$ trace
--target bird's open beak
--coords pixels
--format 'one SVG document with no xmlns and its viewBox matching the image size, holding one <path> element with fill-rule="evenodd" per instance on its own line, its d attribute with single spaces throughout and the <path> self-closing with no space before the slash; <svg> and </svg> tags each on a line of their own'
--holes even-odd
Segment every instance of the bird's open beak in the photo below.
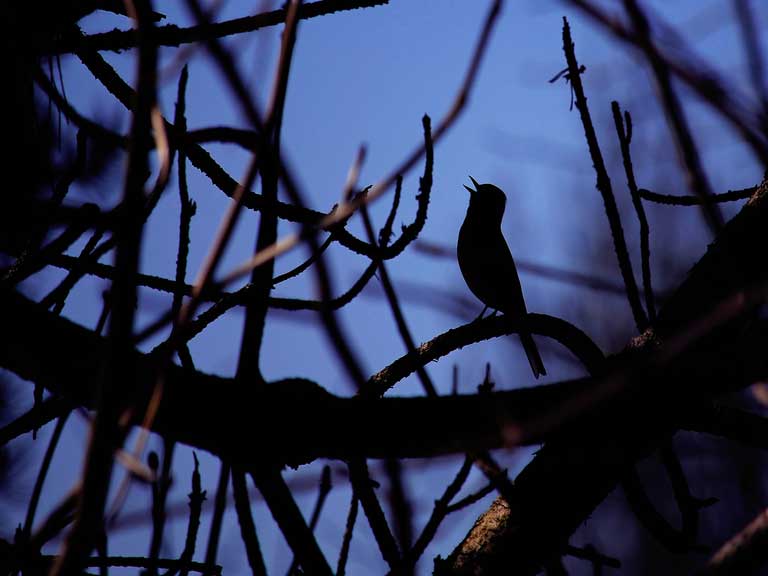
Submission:
<svg viewBox="0 0 768 576">
<path fill-rule="evenodd" d="M 479 185 L 478 184 L 475 180 L 475 179 L 470 176 L 469 177 L 475 187 L 475 190 L 466 185 L 464 185 L 465 189 L 466 189 L 472 194 L 475 192 Z"/>
</svg>

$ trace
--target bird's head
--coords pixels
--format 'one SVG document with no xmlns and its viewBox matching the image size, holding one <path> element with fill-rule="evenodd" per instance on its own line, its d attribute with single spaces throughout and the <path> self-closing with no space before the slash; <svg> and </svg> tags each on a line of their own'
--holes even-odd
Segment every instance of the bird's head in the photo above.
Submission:
<svg viewBox="0 0 768 576">
<path fill-rule="evenodd" d="M 475 179 L 469 176 L 475 188 L 473 189 L 466 185 L 463 186 L 470 192 L 470 210 L 475 211 L 487 218 L 495 218 L 500 222 L 504 212 L 506 201 L 506 195 L 501 189 L 492 184 L 479 184 Z"/>
</svg>

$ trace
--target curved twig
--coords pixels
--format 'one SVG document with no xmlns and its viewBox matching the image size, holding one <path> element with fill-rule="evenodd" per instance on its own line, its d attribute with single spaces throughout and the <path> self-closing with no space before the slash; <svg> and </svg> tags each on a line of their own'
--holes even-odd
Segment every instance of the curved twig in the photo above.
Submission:
<svg viewBox="0 0 768 576">
<path fill-rule="evenodd" d="M 681 206 L 698 206 L 703 202 L 714 203 L 734 201 L 746 199 L 750 198 L 757 190 L 759 186 L 755 186 L 747 188 L 708 196 L 704 201 L 700 197 L 681 195 L 667 195 L 654 192 L 641 188 L 637 191 L 642 199 L 661 204 Z"/>
<path fill-rule="evenodd" d="M 339 309 L 352 301 L 357 294 L 361 291 L 374 275 L 378 264 L 372 261 L 358 279 L 349 290 L 337 297 L 325 302 L 318 300 L 309 300 L 275 297 L 269 297 L 269 303 L 271 307 L 289 310 L 305 310 L 320 311 L 325 307 L 335 310 Z M 222 298 L 206 310 L 198 315 L 194 320 L 190 321 L 184 334 L 185 340 L 189 341 L 201 332 L 211 323 L 229 310 L 247 300 L 253 285 L 249 283 L 241 289 Z"/>
<path fill-rule="evenodd" d="M 272 281 L 273 286 L 286 281 L 299 275 L 306 270 L 324 253 L 334 240 L 333 234 L 330 234 L 320 246 L 318 251 L 313 253 L 303 262 L 292 269 L 282 274 L 275 276 Z"/>
<path fill-rule="evenodd" d="M 450 330 L 419 346 L 414 354 L 404 355 L 370 378 L 360 393 L 367 397 L 377 397 L 382 395 L 398 382 L 414 372 L 417 368 L 470 344 L 505 335 L 516 334 L 519 330 L 519 322 L 509 319 L 502 315 L 485 318 Z M 547 336 L 556 340 L 573 353 L 582 363 L 590 373 L 595 374 L 601 370 L 604 357 L 597 345 L 583 332 L 575 326 L 559 318 L 542 314 L 530 313 L 526 318 L 526 323 L 532 334 Z"/>
</svg>

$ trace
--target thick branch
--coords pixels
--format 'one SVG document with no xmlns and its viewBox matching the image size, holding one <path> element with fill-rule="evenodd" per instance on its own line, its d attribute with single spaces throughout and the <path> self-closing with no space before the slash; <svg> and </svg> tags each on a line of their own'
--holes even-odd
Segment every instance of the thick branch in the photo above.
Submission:
<svg viewBox="0 0 768 576">
<path fill-rule="evenodd" d="M 264 459 L 297 464 L 321 457 L 348 459 L 354 457 L 422 457 L 503 446 L 506 426 L 519 425 L 567 399 L 584 386 L 585 381 L 578 380 L 555 385 L 473 396 L 450 396 L 435 398 L 341 398 L 330 394 L 310 381 L 297 379 L 266 385 L 262 391 L 250 386 L 237 387 L 232 380 L 173 365 L 166 372 L 166 390 L 152 430 L 223 457 L 256 458 L 252 452 L 237 454 L 243 438 L 271 438 L 264 446 Z M 41 309 L 33 302 L 17 294 L 11 294 L 0 303 L 0 308 L 8 338 L 0 351 L 0 364 L 25 379 L 39 383 L 75 403 L 91 408 L 95 403 L 94 384 L 99 381 L 103 367 L 86 359 L 104 356 L 108 341 L 86 329 Z M 159 362 L 154 356 L 133 352 L 137 376 L 126 396 L 136 403 L 139 415 L 151 395 Z M 428 362 L 431 356 L 425 355 L 421 361 Z"/>
</svg>

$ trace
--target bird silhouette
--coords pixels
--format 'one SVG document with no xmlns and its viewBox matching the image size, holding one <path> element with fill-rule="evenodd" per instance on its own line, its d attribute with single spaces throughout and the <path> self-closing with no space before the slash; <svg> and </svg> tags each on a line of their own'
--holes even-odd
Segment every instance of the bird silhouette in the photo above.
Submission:
<svg viewBox="0 0 768 576">
<path fill-rule="evenodd" d="M 534 340 L 526 325 L 527 311 L 521 285 L 512 255 L 502 233 L 501 226 L 507 197 L 502 190 L 491 184 L 479 184 L 470 176 L 475 189 L 464 186 L 470 193 L 470 199 L 466 215 L 458 236 L 457 253 L 460 269 L 467 285 L 474 295 L 486 306 L 520 322 L 519 335 L 534 376 L 546 375 L 546 371 Z"/>
</svg>

